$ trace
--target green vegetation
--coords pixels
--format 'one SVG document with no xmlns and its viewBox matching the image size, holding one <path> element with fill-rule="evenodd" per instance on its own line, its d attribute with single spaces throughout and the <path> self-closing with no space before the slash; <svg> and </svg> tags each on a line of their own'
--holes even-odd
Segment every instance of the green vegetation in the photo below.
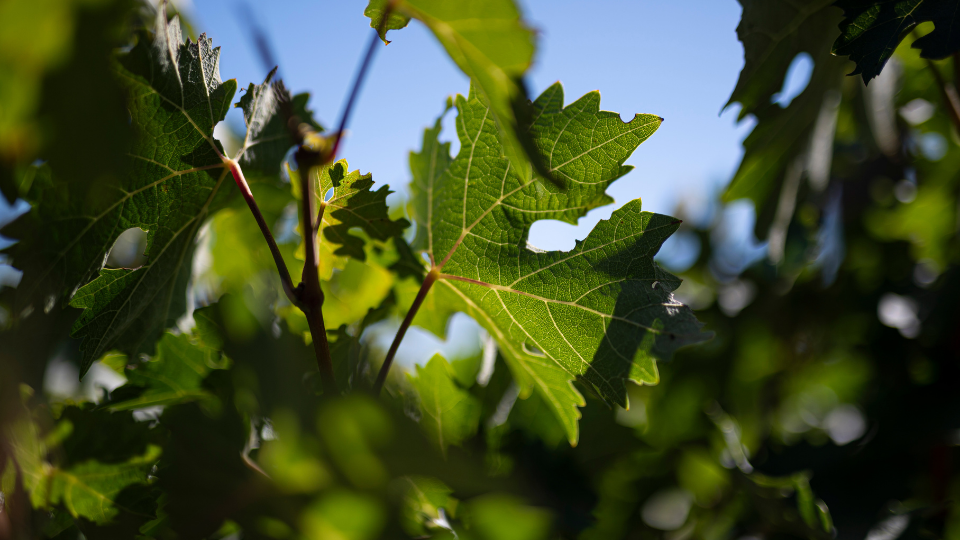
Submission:
<svg viewBox="0 0 960 540">
<path fill-rule="evenodd" d="M 567 99 L 560 82 L 531 97 L 523 84 L 537 41 L 513 0 L 370 0 L 371 45 L 339 125 L 325 128 L 312 114 L 308 94 L 291 94 L 274 71 L 237 95 L 237 80 L 220 78 L 220 48 L 169 13 L 120 0 L 87 2 L 11 0 L 0 9 L 0 189 L 7 200 L 28 202 L 29 210 L 1 230 L 12 243 L 1 259 L 23 272 L 19 284 L 0 288 L 0 539 L 455 538 L 472 540 L 754 538 L 960 538 L 960 308 L 960 104 L 956 86 L 959 45 L 949 31 L 955 1 L 837 2 L 741 1 L 745 64 L 728 104 L 757 120 L 739 168 L 709 221 L 678 208 L 678 218 L 642 211 L 640 199 L 623 203 L 570 251 L 541 251 L 526 242 L 536 220 L 575 222 L 591 210 L 614 202 L 607 188 L 634 169 L 624 161 L 662 125 L 657 114 L 637 114 L 628 122 L 602 108 L 598 91 Z M 472 85 L 451 99 L 410 155 L 410 196 L 395 208 L 386 205 L 391 188 L 337 157 L 341 138 L 370 56 L 410 24 L 424 24 Z M 393 362 L 408 329 L 414 325 L 445 340 L 454 314 L 464 313 L 480 325 L 480 342 L 407 369 Z M 756 235 L 768 242 L 764 257 L 751 257 L 732 237 L 723 204 L 747 198 L 756 210 Z M 814 62 L 810 82 L 788 105 L 776 100 L 792 62 L 803 53 Z M 689 266 L 654 259 L 674 234 L 701 247 Z M 247 129 L 229 142 L 213 135 L 231 106 L 241 108 Z M 441 132 L 444 116 L 455 115 L 456 135 Z M 441 99 L 451 89 L 424 87 Z"/>
</svg>

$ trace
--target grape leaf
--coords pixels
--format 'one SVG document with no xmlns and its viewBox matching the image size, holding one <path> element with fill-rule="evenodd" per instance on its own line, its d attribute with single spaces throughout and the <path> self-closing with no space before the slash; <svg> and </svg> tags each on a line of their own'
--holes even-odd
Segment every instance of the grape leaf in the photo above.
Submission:
<svg viewBox="0 0 960 540">
<path fill-rule="evenodd" d="M 865 84 L 878 75 L 907 33 L 919 23 L 933 21 L 935 29 L 915 41 L 912 46 L 920 50 L 921 58 L 942 59 L 960 50 L 960 31 L 957 27 L 957 18 L 960 11 L 960 0 L 838 0 L 834 5 L 843 9 L 844 18 L 840 25 L 841 33 L 833 45 L 833 54 L 847 56 L 856 63 L 856 68 L 850 75 L 861 74 Z"/>
<path fill-rule="evenodd" d="M 837 90 L 841 83 L 845 60 L 830 55 L 830 45 L 837 32 L 836 26 L 841 17 L 830 0 L 798 4 L 787 1 L 740 0 L 744 13 L 736 32 L 744 47 L 744 65 L 735 88 L 725 107 L 740 102 L 739 120 L 754 114 L 758 124 L 743 142 L 744 156 L 723 197 L 725 201 L 747 198 L 755 204 L 757 215 L 755 234 L 762 239 L 767 238 L 774 220 L 782 188 L 792 163 L 806 159 L 812 134 L 828 95 Z M 809 54 L 814 64 L 810 79 L 805 89 L 785 107 L 775 103 L 775 96 L 781 89 L 791 62 L 801 53 Z"/>
<path fill-rule="evenodd" d="M 347 161 L 341 160 L 328 167 L 322 168 L 319 177 L 319 188 L 316 192 L 322 200 L 317 205 L 325 209 L 319 228 L 320 243 L 332 243 L 340 246 L 332 253 L 335 255 L 348 256 L 361 261 L 365 260 L 364 242 L 361 237 L 349 234 L 350 228 L 358 227 L 373 239 L 382 241 L 399 236 L 410 225 L 406 219 L 391 220 L 388 214 L 386 199 L 392 193 L 387 185 L 383 185 L 375 191 L 371 189 L 374 183 L 370 174 L 361 175 L 359 171 L 348 172 Z"/>
<path fill-rule="evenodd" d="M 245 175 L 260 173 L 275 178 L 279 176 L 282 162 L 292 143 L 286 119 L 281 108 L 281 100 L 289 100 L 290 111 L 302 124 L 306 124 L 312 131 L 323 132 L 322 126 L 313 119 L 312 112 L 306 107 L 309 100 L 309 94 L 303 93 L 290 97 L 285 91 L 271 82 L 277 68 L 267 76 L 264 82 L 258 85 L 250 84 L 242 98 L 233 106 L 242 109 L 247 130 L 243 143 L 237 158 L 243 166 Z"/>
<path fill-rule="evenodd" d="M 204 379 L 213 369 L 224 369 L 227 363 L 218 350 L 206 343 L 196 336 L 168 333 L 157 343 L 157 354 L 148 360 L 127 367 L 125 374 L 128 380 L 127 384 L 113 391 L 109 401 L 101 405 L 111 410 L 124 410 L 182 403 L 206 398 L 211 395 L 202 385 Z"/>
<path fill-rule="evenodd" d="M 526 127 L 530 120 L 527 93 L 522 80 L 523 75 L 531 65 L 535 49 L 534 32 L 521 21 L 519 8 L 513 0 L 466 0 L 455 2 L 440 0 L 401 0 L 393 3 L 393 10 L 384 28 L 379 28 L 388 0 L 370 0 L 365 12 L 386 43 L 386 30 L 402 28 L 412 18 L 419 20 L 429 28 L 459 68 L 476 84 L 496 119 L 502 142 L 501 149 L 522 179 L 529 181 L 533 168 L 552 182 L 559 182 L 547 168 L 541 155 L 526 131 Z"/>
<path fill-rule="evenodd" d="M 478 427 L 481 411 L 481 405 L 478 399 L 457 384 L 454 368 L 438 353 L 424 367 L 416 366 L 416 376 L 410 375 L 409 380 L 418 392 L 420 402 L 421 418 L 420 423 L 429 438 L 445 453 L 448 446 L 460 444 L 475 433 Z"/>
<path fill-rule="evenodd" d="M 470 314 L 494 336 L 526 395 L 536 388 L 560 420 L 571 443 L 577 442 L 577 406 L 585 403 L 571 382 L 578 378 L 607 401 L 626 405 L 626 380 L 655 384 L 658 380 L 655 358 L 668 359 L 676 348 L 708 339 L 690 310 L 672 298 L 680 281 L 654 264 L 653 255 L 681 222 L 673 218 L 640 211 L 640 200 L 632 201 L 601 223 L 570 252 L 541 252 L 525 245 L 530 225 L 538 219 L 554 219 L 574 223 L 590 209 L 613 202 L 604 189 L 633 168 L 622 164 L 636 147 L 658 128 L 662 120 L 654 115 L 639 115 L 624 123 L 616 113 L 599 110 L 599 92 L 592 92 L 563 108 L 563 89 L 558 83 L 549 88 L 534 103 L 536 117 L 530 129 L 533 141 L 543 150 L 554 173 L 565 178 L 570 187 L 564 192 L 537 177 L 524 182 L 502 155 L 499 133 L 489 111 L 473 88 L 468 98 L 457 96 L 457 127 L 462 149 L 444 171 L 427 178 L 414 178 L 412 197 L 426 200 L 413 205 L 418 228 L 426 231 L 418 247 L 429 256 L 438 287 L 457 301 L 452 307 Z M 436 127 L 428 137 L 432 145 Z"/>
<path fill-rule="evenodd" d="M 2 489 L 6 491 L 13 491 L 13 474 L 19 474 L 35 508 L 49 508 L 61 503 L 72 516 L 85 518 L 97 524 L 106 524 L 111 522 L 122 512 L 148 519 L 153 516 L 142 513 L 137 504 L 135 508 L 125 506 L 125 502 L 140 503 L 139 499 L 127 501 L 128 497 L 122 497 L 120 493 L 134 487 L 148 484 L 148 472 L 160 456 L 160 448 L 150 444 L 143 453 L 115 463 L 101 462 L 91 459 L 63 467 L 54 465 L 46 460 L 47 454 L 71 433 L 70 421 L 61 421 L 53 431 L 45 437 L 41 437 L 36 425 L 25 411 L 16 421 L 6 425 L 3 435 L 13 442 L 11 448 L 18 467 L 9 467 L 10 475 L 4 475 Z"/>
<path fill-rule="evenodd" d="M 549 511 L 526 504 L 525 501 L 513 495 L 493 493 L 472 499 L 464 504 L 465 520 L 473 538 L 480 540 L 537 540 L 550 538 L 551 516 Z"/>
<path fill-rule="evenodd" d="M 387 7 L 390 0 L 371 0 L 364 11 L 364 15 L 371 19 L 370 26 L 378 31 L 378 34 L 385 45 L 392 42 L 386 39 L 387 31 L 401 29 L 407 26 L 410 20 L 410 17 L 394 10 L 390 12 L 384 24 L 384 17 L 387 12 Z"/>
<path fill-rule="evenodd" d="M 740 119 L 772 106 L 772 97 L 781 90 L 785 76 L 791 63 L 798 54 L 806 52 L 815 60 L 815 68 L 829 51 L 829 42 L 836 34 L 836 25 L 840 18 L 840 13 L 832 7 L 834 0 L 821 0 L 814 2 L 795 4 L 785 0 L 764 1 L 760 0 L 739 0 L 743 10 L 741 21 L 737 28 L 737 35 L 744 48 L 744 64 L 735 87 L 725 107 L 735 103 L 741 103 Z"/>
<path fill-rule="evenodd" d="M 349 232 L 356 227 L 373 240 L 384 241 L 399 236 L 410 225 L 406 219 L 390 220 L 386 199 L 392 192 L 386 184 L 375 191 L 371 189 L 374 184 L 371 174 L 360 174 L 359 170 L 348 172 L 348 163 L 343 159 L 331 165 L 312 170 L 311 174 L 316 174 L 318 206 L 323 215 L 318 228 L 318 247 L 320 255 L 320 276 L 322 280 L 330 280 L 334 268 L 344 268 L 349 257 L 365 262 L 364 238 Z M 290 171 L 292 189 L 297 198 L 301 197 L 297 171 Z M 298 257 L 302 260 L 304 256 L 304 247 L 302 243 L 298 249 Z"/>
<path fill-rule="evenodd" d="M 405 476 L 396 480 L 403 492 L 403 496 L 400 505 L 400 523 L 410 537 L 426 537 L 441 526 L 437 524 L 447 517 L 456 517 L 456 509 L 459 502 L 453 495 L 453 490 L 436 478 L 420 476 Z"/>
<path fill-rule="evenodd" d="M 130 97 L 128 105 L 135 136 L 130 148 L 130 173 L 121 181 L 121 189 L 103 190 L 95 200 L 72 200 L 57 193 L 51 176 L 34 180 L 34 215 L 41 225 L 12 250 L 14 261 L 24 272 L 23 290 L 30 298 L 36 290 L 54 299 L 72 296 L 71 305 L 85 309 L 74 326 L 74 336 L 82 339 L 81 376 L 95 359 L 115 347 L 130 355 L 150 350 L 163 331 L 184 312 L 196 234 L 205 217 L 213 210 L 216 196 L 229 172 L 221 158 L 222 149 L 212 136 L 215 124 L 223 119 L 236 88 L 235 81 L 222 82 L 219 73 L 219 49 L 212 49 L 210 40 L 203 36 L 195 43 L 182 41 L 178 18 L 168 21 L 160 10 L 154 37 L 142 32 L 135 48 L 119 58 L 117 72 Z M 101 269 L 105 255 L 119 234 L 135 226 L 147 231 L 146 263 L 140 268 Z M 86 282 L 99 271 L 99 278 Z"/>
</svg>

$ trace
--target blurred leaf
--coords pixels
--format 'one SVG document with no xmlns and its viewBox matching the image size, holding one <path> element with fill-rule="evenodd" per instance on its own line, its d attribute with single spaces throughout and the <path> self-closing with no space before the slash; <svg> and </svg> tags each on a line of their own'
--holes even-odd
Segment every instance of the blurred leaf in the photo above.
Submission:
<svg viewBox="0 0 960 540">
<path fill-rule="evenodd" d="M 377 537 L 384 524 L 386 516 L 380 502 L 368 495 L 344 491 L 337 491 L 324 496 L 305 511 L 301 519 L 304 532 L 310 538 L 321 538 L 335 540 L 371 540 Z"/>
<path fill-rule="evenodd" d="M 717 503 L 730 483 L 726 472 L 720 465 L 717 459 L 702 450 L 693 449 L 683 453 L 677 468 L 677 475 L 680 486 L 693 494 L 698 504 L 705 507 L 709 507 Z"/>
<path fill-rule="evenodd" d="M 396 480 L 398 489 L 402 490 L 402 500 L 400 510 L 400 517 L 401 525 L 408 535 L 415 537 L 424 537 L 442 527 L 439 523 L 444 519 L 455 517 L 458 500 L 452 496 L 453 491 L 441 481 L 434 478 L 419 476 L 406 476 Z"/>
<path fill-rule="evenodd" d="M 960 4 L 957 0 L 839 0 L 834 5 L 843 9 L 844 19 L 840 24 L 841 34 L 833 45 L 833 54 L 847 56 L 857 64 L 851 75 L 862 74 L 865 84 L 878 75 L 905 36 L 921 22 L 932 21 L 935 26 L 934 30 L 914 42 L 913 47 L 919 49 L 922 58 L 943 59 L 960 50 L 960 35 L 953 30 Z"/>
<path fill-rule="evenodd" d="M 364 15 L 371 19 L 370 26 L 378 31 L 378 34 L 385 45 L 392 42 L 386 39 L 386 35 L 389 30 L 397 30 L 406 27 L 409 22 L 410 17 L 398 12 L 391 7 L 391 11 L 387 17 L 385 24 L 384 21 L 384 16 L 387 12 L 388 5 L 391 0 L 371 0 L 364 11 Z"/>
<path fill-rule="evenodd" d="M 740 119 L 772 106 L 771 98 L 782 89 L 784 79 L 791 63 L 797 55 L 803 52 L 810 54 L 817 64 L 829 50 L 830 36 L 837 33 L 835 28 L 841 14 L 832 6 L 834 0 L 820 0 L 796 5 L 786 0 L 739 0 L 743 10 L 741 20 L 737 28 L 737 35 L 744 47 L 744 64 L 736 85 L 725 107 L 735 103 L 741 103 Z"/>
<path fill-rule="evenodd" d="M 494 494 L 472 499 L 465 504 L 465 518 L 469 531 L 476 534 L 477 540 L 535 540 L 547 538 L 550 531 L 551 517 L 548 511 L 528 506 L 521 500 L 513 496 Z"/>
<path fill-rule="evenodd" d="M 708 339 L 691 312 L 671 296 L 680 281 L 662 270 L 651 259 L 665 239 L 679 226 L 679 220 L 640 211 L 640 200 L 632 201 L 603 221 L 571 252 L 541 252 L 524 246 L 530 224 L 541 219 L 555 219 L 573 223 L 588 210 L 612 202 L 604 189 L 632 169 L 622 164 L 635 148 L 661 125 L 659 116 L 640 115 L 624 124 L 618 114 L 599 110 L 599 94 L 594 91 L 563 109 L 563 89 L 556 83 L 536 100 L 537 120 L 530 131 L 539 146 L 552 149 L 550 161 L 555 172 L 572 182 L 564 193 L 536 179 L 526 182 L 516 175 L 509 161 L 502 158 L 499 134 L 474 88 L 468 98 L 456 97 L 461 152 L 441 174 L 430 176 L 412 186 L 413 198 L 428 200 L 412 204 L 419 230 L 428 230 L 425 250 L 441 279 L 436 288 L 447 288 L 459 300 L 439 307 L 469 313 L 496 338 L 526 396 L 535 388 L 560 418 L 570 442 L 576 444 L 578 409 L 585 402 L 570 382 L 578 378 L 610 402 L 626 404 L 626 380 L 655 384 L 658 380 L 655 358 L 668 359 L 676 348 Z M 425 142 L 432 145 L 436 135 L 428 133 Z M 591 146 L 584 151 L 582 141 L 591 140 Z"/>
<path fill-rule="evenodd" d="M 806 528 L 805 535 L 814 538 L 833 538 L 835 533 L 829 511 L 823 501 L 816 499 L 810 487 L 808 474 L 802 472 L 786 477 L 771 477 L 756 473 L 747 476 L 748 481 L 752 482 L 761 489 L 754 492 L 754 496 L 762 497 L 771 502 L 791 496 L 796 498 L 796 510 Z M 775 522 L 783 520 L 790 522 L 789 516 L 777 515 L 778 513 L 770 512 L 767 517 Z M 797 525 L 791 524 L 786 526 L 798 532 Z"/>
<path fill-rule="evenodd" d="M 373 451 L 392 438 L 392 426 L 389 418 L 379 404 L 362 395 L 354 395 L 346 398 L 329 402 L 323 406 L 318 416 L 318 429 L 331 456 L 341 472 L 351 483 L 361 488 L 372 488 L 384 485 L 387 480 L 387 470 Z"/>
<path fill-rule="evenodd" d="M 157 344 L 157 354 L 148 360 L 127 366 L 125 374 L 129 383 L 112 392 L 110 400 L 101 406 L 114 410 L 124 410 L 182 403 L 209 398 L 210 394 L 202 385 L 203 381 L 212 370 L 227 368 L 228 362 L 218 350 L 209 346 L 196 337 L 185 334 L 176 335 L 172 333 L 166 333 Z"/>
<path fill-rule="evenodd" d="M 845 62 L 830 55 L 830 44 L 837 33 L 836 27 L 841 13 L 827 0 L 795 4 L 787 0 L 740 0 L 744 12 L 737 28 L 738 37 L 743 44 L 745 62 L 734 90 L 725 107 L 740 102 L 739 120 L 755 114 L 757 125 L 743 142 L 744 154 L 737 171 L 723 196 L 724 202 L 747 198 L 754 203 L 756 210 L 755 234 L 761 239 L 766 239 L 774 222 L 782 189 L 790 190 L 785 200 L 794 201 L 797 186 L 783 187 L 792 166 L 799 167 L 794 174 L 802 174 L 802 168 L 806 167 L 814 129 L 819 117 L 831 114 L 831 104 L 827 100 L 840 86 Z M 813 70 L 806 88 L 785 107 L 775 103 L 775 95 L 780 92 L 790 65 L 800 53 L 808 53 L 813 61 Z M 788 219 L 793 213 L 793 208 L 784 207 Z M 833 137 L 832 130 L 824 136 Z"/>
<path fill-rule="evenodd" d="M 268 491 L 265 477 L 249 464 L 245 449 L 249 436 L 249 419 L 243 418 L 235 405 L 239 393 L 226 371 L 215 370 L 207 379 L 208 388 L 216 398 L 216 405 L 194 402 L 167 407 L 158 421 L 169 433 L 164 449 L 164 458 L 157 470 L 157 486 L 169 496 L 163 509 L 169 520 L 169 527 L 180 536 L 201 538 L 212 534 L 228 519 L 254 515 L 262 498 L 277 495 Z"/>
<path fill-rule="evenodd" d="M 123 0 L 80 2 L 61 0 L 42 2 L 18 0 L 4 3 L 0 8 L 0 100 L 4 105 L 0 118 L 0 190 L 11 202 L 21 193 L 11 182 L 9 166 L 24 165 L 41 156 L 63 177 L 63 189 L 69 189 L 75 198 L 84 199 L 90 189 L 106 185 L 116 187 L 123 173 L 129 130 L 122 91 L 114 75 L 110 60 L 113 50 L 127 40 L 124 25 L 133 5 Z"/>
<path fill-rule="evenodd" d="M 445 453 L 449 445 L 458 445 L 476 432 L 480 418 L 480 401 L 457 384 L 455 371 L 445 359 L 438 353 L 424 367 L 416 366 L 416 376 L 409 375 L 410 382 L 417 390 L 420 402 L 421 418 L 420 423 L 430 439 Z"/>
<path fill-rule="evenodd" d="M 126 513 L 146 520 L 151 518 L 149 501 L 144 490 L 133 489 L 148 484 L 148 473 L 160 456 L 160 447 L 150 444 L 141 455 L 135 455 L 112 462 L 105 462 L 84 457 L 91 454 L 103 459 L 108 457 L 83 446 L 74 446 L 80 453 L 74 463 L 62 467 L 48 461 L 48 453 L 57 449 L 63 440 L 69 437 L 74 428 L 73 422 L 63 419 L 50 434 L 43 438 L 28 414 L 22 414 L 15 423 L 6 426 L 3 436 L 15 441 L 12 458 L 16 460 L 16 469 L 10 466 L 8 475 L 4 475 L 3 491 L 12 493 L 15 476 L 19 476 L 35 508 L 50 508 L 61 503 L 74 518 L 81 517 L 101 525 L 112 523 Z M 89 426 L 81 426 L 87 428 L 79 430 L 79 436 L 90 438 Z M 112 426 L 100 424 L 106 432 L 117 423 Z"/>
<path fill-rule="evenodd" d="M 289 410 L 281 410 L 272 414 L 272 428 L 276 436 L 272 439 L 264 442 L 258 457 L 258 462 L 283 491 L 295 493 L 312 493 L 328 485 L 332 479 L 327 469 L 317 456 L 319 452 L 319 443 L 309 435 L 301 432 L 298 420 Z"/>
</svg>

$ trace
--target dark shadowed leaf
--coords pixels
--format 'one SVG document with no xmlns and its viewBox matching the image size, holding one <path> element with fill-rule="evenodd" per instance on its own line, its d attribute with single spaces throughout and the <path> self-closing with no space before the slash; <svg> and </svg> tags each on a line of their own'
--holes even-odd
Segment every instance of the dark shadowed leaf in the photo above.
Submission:
<svg viewBox="0 0 960 540">
<path fill-rule="evenodd" d="M 957 15 L 960 10 L 960 0 L 839 0 L 834 4 L 843 10 L 844 18 L 840 25 L 841 33 L 833 45 L 833 54 L 848 56 L 856 63 L 856 68 L 851 74 L 861 74 L 865 83 L 878 76 L 904 37 L 919 23 L 932 21 L 935 27 L 931 32 L 916 40 L 912 47 L 920 49 L 922 58 L 942 59 L 960 50 L 960 32 L 957 28 Z"/>
</svg>

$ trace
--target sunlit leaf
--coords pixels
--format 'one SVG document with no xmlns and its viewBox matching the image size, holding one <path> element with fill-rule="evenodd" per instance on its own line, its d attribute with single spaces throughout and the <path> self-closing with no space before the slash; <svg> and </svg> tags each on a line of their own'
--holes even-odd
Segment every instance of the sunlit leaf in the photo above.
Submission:
<svg viewBox="0 0 960 540">
<path fill-rule="evenodd" d="M 367 257 L 364 250 L 365 238 L 350 231 L 355 228 L 374 240 L 384 241 L 400 235 L 409 224 L 404 218 L 393 220 L 389 217 L 386 199 L 392 192 L 387 185 L 381 185 L 376 191 L 372 189 L 374 182 L 371 174 L 362 174 L 357 170 L 348 173 L 347 161 L 341 160 L 331 165 L 312 170 L 311 174 L 316 178 L 317 207 L 323 214 L 318 230 L 317 240 L 320 257 L 320 280 L 329 280 L 335 268 L 344 268 L 349 257 L 363 262 Z M 296 196 L 300 197 L 298 171 L 290 171 L 292 188 Z M 297 253 L 302 258 L 305 249 L 302 243 Z"/>
<path fill-rule="evenodd" d="M 571 382 L 578 379 L 610 402 L 626 404 L 625 382 L 629 380 L 653 385 L 659 380 L 655 359 L 668 359 L 676 348 L 708 338 L 690 311 L 672 297 L 679 280 L 662 270 L 652 261 L 661 244 L 680 224 L 676 219 L 640 211 L 640 200 L 631 201 L 600 224 L 570 252 L 541 252 L 525 245 L 530 225 L 538 219 L 554 219 L 573 223 L 590 209 L 613 202 L 604 190 L 632 168 L 622 164 L 634 149 L 660 126 L 660 117 L 640 114 L 624 123 L 618 114 L 599 110 L 599 93 L 593 92 L 563 108 L 563 89 L 556 83 L 534 102 L 537 121 L 531 126 L 531 137 L 546 153 L 551 169 L 570 184 L 564 192 L 536 177 L 525 182 L 503 157 L 497 126 L 476 92 L 456 98 L 460 153 L 441 174 L 415 180 L 413 188 L 419 245 L 433 263 L 433 273 L 441 278 L 436 287 L 457 297 L 456 308 L 474 317 L 498 342 L 525 395 L 536 389 L 559 417 L 570 441 L 576 443 L 578 408 L 584 401 Z M 436 127 L 424 139 L 429 143 L 436 138 Z"/>
</svg>

